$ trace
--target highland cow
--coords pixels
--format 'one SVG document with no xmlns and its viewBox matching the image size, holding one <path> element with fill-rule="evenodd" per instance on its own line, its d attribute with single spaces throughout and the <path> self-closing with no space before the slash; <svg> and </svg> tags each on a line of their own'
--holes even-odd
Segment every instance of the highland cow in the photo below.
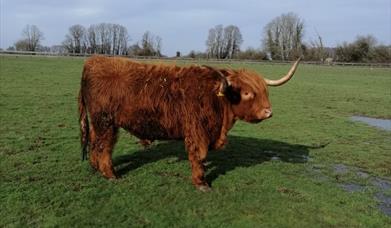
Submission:
<svg viewBox="0 0 391 228">
<path fill-rule="evenodd" d="M 119 128 L 123 128 L 146 144 L 154 140 L 184 140 L 192 171 L 192 182 L 201 191 L 210 190 L 204 176 L 204 163 L 209 149 L 220 149 L 227 143 L 227 133 L 238 119 L 253 123 L 257 123 L 272 116 L 272 111 L 268 96 L 268 86 L 278 86 L 284 84 L 293 76 L 300 59 L 294 63 L 287 75 L 278 80 L 271 80 L 263 78 L 254 72 L 248 70 L 220 69 L 207 66 L 187 66 L 181 67 L 173 65 L 140 63 L 123 58 L 94 56 L 86 60 L 83 71 L 79 96 L 79 106 L 82 150 L 83 158 L 88 154 L 91 166 L 100 172 L 105 178 L 116 178 L 112 162 L 112 154 Z"/>
</svg>

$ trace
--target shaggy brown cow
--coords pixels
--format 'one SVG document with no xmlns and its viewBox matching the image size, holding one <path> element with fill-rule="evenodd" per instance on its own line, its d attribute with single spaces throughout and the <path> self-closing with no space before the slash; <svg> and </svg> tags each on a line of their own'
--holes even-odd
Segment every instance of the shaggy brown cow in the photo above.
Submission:
<svg viewBox="0 0 391 228">
<path fill-rule="evenodd" d="M 107 178 L 116 178 L 112 163 L 112 151 L 117 138 L 118 128 L 123 128 L 140 139 L 145 143 L 155 140 L 184 139 L 185 144 L 192 170 L 192 181 L 197 188 L 204 191 L 209 189 L 204 177 L 204 169 L 203 162 L 207 155 L 208 149 L 218 149 L 227 143 L 227 134 L 237 119 L 253 123 L 257 123 L 272 116 L 272 111 L 268 96 L 267 85 L 274 86 L 282 85 L 293 76 L 299 61 L 295 62 L 287 75 L 278 80 L 272 80 L 264 79 L 255 73 L 247 70 L 217 69 L 206 66 L 191 66 L 181 67 L 170 65 L 145 64 L 132 61 L 122 58 L 114 58 L 95 56 L 86 60 L 83 72 L 79 97 L 79 105 L 82 149 L 83 159 L 86 155 L 88 146 L 90 164 Z M 92 123 L 88 122 L 88 115 Z"/>
</svg>

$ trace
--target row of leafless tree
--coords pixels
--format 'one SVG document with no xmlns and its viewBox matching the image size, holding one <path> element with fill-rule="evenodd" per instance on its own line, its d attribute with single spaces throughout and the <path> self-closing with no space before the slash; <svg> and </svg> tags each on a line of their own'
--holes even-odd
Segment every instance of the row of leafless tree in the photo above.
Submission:
<svg viewBox="0 0 391 228">
<path fill-rule="evenodd" d="M 87 28 L 81 25 L 77 24 L 70 27 L 65 39 L 63 42 L 63 46 L 71 53 L 91 53 L 89 54 L 97 53 L 102 54 L 121 55 L 126 54 L 128 45 L 129 37 L 127 29 L 123 26 L 118 24 L 104 23 L 91 25 Z"/>
<path fill-rule="evenodd" d="M 256 59 L 291 60 L 295 59 L 299 56 L 304 56 L 304 60 L 317 61 L 324 61 L 332 59 L 336 61 L 355 62 L 391 62 L 391 46 L 378 45 L 374 36 L 359 36 L 356 41 L 349 43 L 344 43 L 334 48 L 325 47 L 323 38 L 316 31 L 316 38 L 308 42 L 304 42 L 305 25 L 302 19 L 297 15 L 293 13 L 287 13 L 279 16 L 270 21 L 263 29 L 262 43 L 263 49 L 248 48 L 244 50 L 240 50 L 243 39 L 239 27 L 232 25 L 225 26 L 217 25 L 210 29 L 206 41 L 206 52 L 195 51 L 191 51 L 188 56 L 194 58 L 210 58 L 229 59 L 233 58 L 246 59 Z M 130 39 L 127 28 L 119 24 L 101 23 L 99 24 L 91 25 L 87 28 L 81 25 L 74 25 L 70 27 L 61 46 L 56 46 L 56 50 L 61 47 L 71 53 L 78 53 L 144 56 L 162 56 L 162 38 L 147 31 L 143 35 L 141 40 L 129 46 Z M 43 33 L 34 25 L 27 25 L 22 32 L 23 38 L 15 43 L 16 50 L 38 51 L 37 50 L 47 51 L 48 49 L 40 45 L 40 42 L 43 38 Z M 181 55 L 178 50 L 177 57 Z"/>
<path fill-rule="evenodd" d="M 127 30 L 124 26 L 118 24 L 100 23 L 101 24 L 91 25 L 87 29 L 81 25 L 74 25 L 70 27 L 65 39 L 62 44 L 68 52 L 73 53 L 103 54 L 118 55 L 131 55 L 154 56 L 161 56 L 162 40 L 160 37 L 155 35 L 148 31 L 143 34 L 141 41 L 129 46 L 130 37 Z"/>
</svg>

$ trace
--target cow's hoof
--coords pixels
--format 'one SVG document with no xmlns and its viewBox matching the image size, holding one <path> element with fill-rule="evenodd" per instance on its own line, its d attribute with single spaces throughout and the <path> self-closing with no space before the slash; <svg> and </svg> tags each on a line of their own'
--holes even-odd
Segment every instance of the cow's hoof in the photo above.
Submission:
<svg viewBox="0 0 391 228">
<path fill-rule="evenodd" d="M 203 161 L 202 163 L 204 167 L 207 167 L 212 164 L 211 162 L 207 161 Z"/>
<path fill-rule="evenodd" d="M 95 170 L 99 170 L 99 164 L 97 160 L 90 158 L 89 162 L 91 167 Z"/>
<path fill-rule="evenodd" d="M 201 191 L 202 192 L 210 192 L 212 190 L 209 186 L 205 185 L 198 185 L 200 186 L 196 186 L 197 190 Z"/>
<path fill-rule="evenodd" d="M 104 171 L 100 173 L 105 177 L 105 178 L 109 180 L 113 180 L 117 179 L 117 176 L 114 171 L 108 170 L 110 171 Z"/>
<path fill-rule="evenodd" d="M 147 149 L 151 146 L 153 141 L 151 140 L 145 139 L 141 139 L 140 141 L 139 139 L 139 144 L 140 144 L 145 148 L 143 149 Z"/>
<path fill-rule="evenodd" d="M 116 175 L 115 177 L 107 178 L 108 181 L 113 182 L 117 180 L 117 179 Z"/>
</svg>

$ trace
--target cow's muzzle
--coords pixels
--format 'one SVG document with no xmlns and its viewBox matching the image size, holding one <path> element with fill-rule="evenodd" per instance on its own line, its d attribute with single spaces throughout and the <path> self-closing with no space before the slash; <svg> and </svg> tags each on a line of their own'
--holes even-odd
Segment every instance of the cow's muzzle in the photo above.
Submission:
<svg viewBox="0 0 391 228">
<path fill-rule="evenodd" d="M 272 109 L 270 108 L 266 108 L 262 110 L 258 113 L 257 118 L 258 122 L 261 122 L 259 121 L 264 120 L 272 117 L 273 113 L 272 114 Z"/>
</svg>

